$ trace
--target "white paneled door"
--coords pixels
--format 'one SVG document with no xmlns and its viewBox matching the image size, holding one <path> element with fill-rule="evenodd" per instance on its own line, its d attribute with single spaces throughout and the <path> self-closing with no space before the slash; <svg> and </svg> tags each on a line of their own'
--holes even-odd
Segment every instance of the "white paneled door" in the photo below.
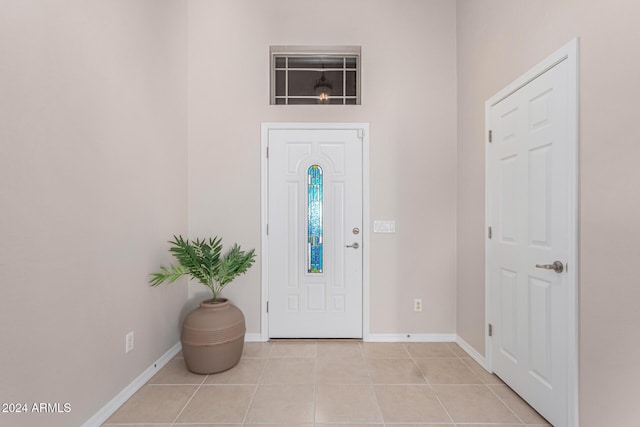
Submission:
<svg viewBox="0 0 640 427">
<path fill-rule="evenodd" d="M 362 270 L 363 266 L 362 245 L 362 168 L 363 132 L 359 129 L 268 129 L 268 205 L 267 210 L 268 236 L 268 332 L 270 338 L 362 338 Z"/>
<path fill-rule="evenodd" d="M 568 113 L 569 99 L 569 81 L 567 61 L 562 61 L 490 107 L 488 121 L 491 131 L 487 154 L 487 213 L 488 218 L 487 273 L 491 311 L 490 318 L 492 333 L 490 340 L 492 370 L 552 423 L 556 427 L 566 426 L 568 410 L 568 318 L 571 304 L 567 276 L 568 261 L 570 256 L 571 220 L 571 157 Z"/>
</svg>

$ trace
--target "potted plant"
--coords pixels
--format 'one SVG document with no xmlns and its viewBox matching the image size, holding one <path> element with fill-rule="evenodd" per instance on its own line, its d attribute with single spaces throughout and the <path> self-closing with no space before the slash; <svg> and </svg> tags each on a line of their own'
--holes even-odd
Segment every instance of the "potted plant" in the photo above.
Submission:
<svg viewBox="0 0 640 427">
<path fill-rule="evenodd" d="M 244 317 L 241 311 L 224 298 L 220 298 L 221 291 L 239 275 L 245 273 L 255 261 L 255 249 L 245 252 L 236 244 L 224 255 L 222 255 L 222 238 L 217 238 L 189 240 L 174 236 L 174 240 L 168 242 L 173 246 L 169 249 L 179 263 L 168 267 L 161 266 L 160 272 L 151 274 L 150 286 L 157 286 L 165 282 L 171 283 L 184 276 L 197 280 L 212 291 L 212 298 L 201 302 L 200 306 L 188 314 L 183 323 L 181 334 L 182 349 L 186 366 L 190 371 L 201 374 L 209 374 L 224 371 L 236 365 L 241 357 L 246 329 Z"/>
</svg>

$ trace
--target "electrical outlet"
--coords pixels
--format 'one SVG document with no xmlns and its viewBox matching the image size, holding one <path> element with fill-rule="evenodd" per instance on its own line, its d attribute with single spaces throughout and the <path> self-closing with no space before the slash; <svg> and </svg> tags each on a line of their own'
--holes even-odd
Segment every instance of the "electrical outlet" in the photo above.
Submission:
<svg viewBox="0 0 640 427">
<path fill-rule="evenodd" d="M 128 353 L 133 350 L 134 346 L 134 332 L 132 331 L 126 335 L 125 344 L 125 353 Z"/>
<path fill-rule="evenodd" d="M 414 302 L 414 311 L 417 312 L 422 312 L 422 305 L 423 307 L 422 299 L 415 299 Z"/>
</svg>

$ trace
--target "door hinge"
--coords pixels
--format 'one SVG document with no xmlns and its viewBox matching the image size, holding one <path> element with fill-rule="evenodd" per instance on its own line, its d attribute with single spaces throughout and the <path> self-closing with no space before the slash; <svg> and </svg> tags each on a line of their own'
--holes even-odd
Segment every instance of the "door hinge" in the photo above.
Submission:
<svg viewBox="0 0 640 427">
<path fill-rule="evenodd" d="M 268 160 L 269 156 L 269 148 L 267 145 L 266 150 L 266 157 Z"/>
<path fill-rule="evenodd" d="M 492 228 L 490 225 L 488 228 L 488 238 L 491 239 L 492 237 Z"/>
<path fill-rule="evenodd" d="M 267 301 L 266 304 L 266 312 L 269 313 L 269 301 Z"/>
<path fill-rule="evenodd" d="M 488 133 L 488 139 L 489 143 L 492 143 L 492 130 L 489 130 Z"/>
<path fill-rule="evenodd" d="M 267 222 L 266 227 L 266 234 L 268 237 L 269 233 L 269 225 Z"/>
<path fill-rule="evenodd" d="M 493 329 L 492 324 L 489 323 L 488 326 L 488 335 L 490 338 L 493 334 Z"/>
</svg>

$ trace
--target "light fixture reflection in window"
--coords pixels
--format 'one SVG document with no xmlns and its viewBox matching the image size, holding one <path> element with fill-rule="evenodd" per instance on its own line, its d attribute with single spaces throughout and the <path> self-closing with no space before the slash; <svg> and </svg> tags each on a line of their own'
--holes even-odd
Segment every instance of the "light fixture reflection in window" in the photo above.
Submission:
<svg viewBox="0 0 640 427">
<path fill-rule="evenodd" d="M 314 87 L 315 94 L 318 96 L 318 104 L 328 104 L 331 91 L 333 87 L 331 81 L 327 80 L 323 71 L 320 78 L 315 82 Z"/>
</svg>

